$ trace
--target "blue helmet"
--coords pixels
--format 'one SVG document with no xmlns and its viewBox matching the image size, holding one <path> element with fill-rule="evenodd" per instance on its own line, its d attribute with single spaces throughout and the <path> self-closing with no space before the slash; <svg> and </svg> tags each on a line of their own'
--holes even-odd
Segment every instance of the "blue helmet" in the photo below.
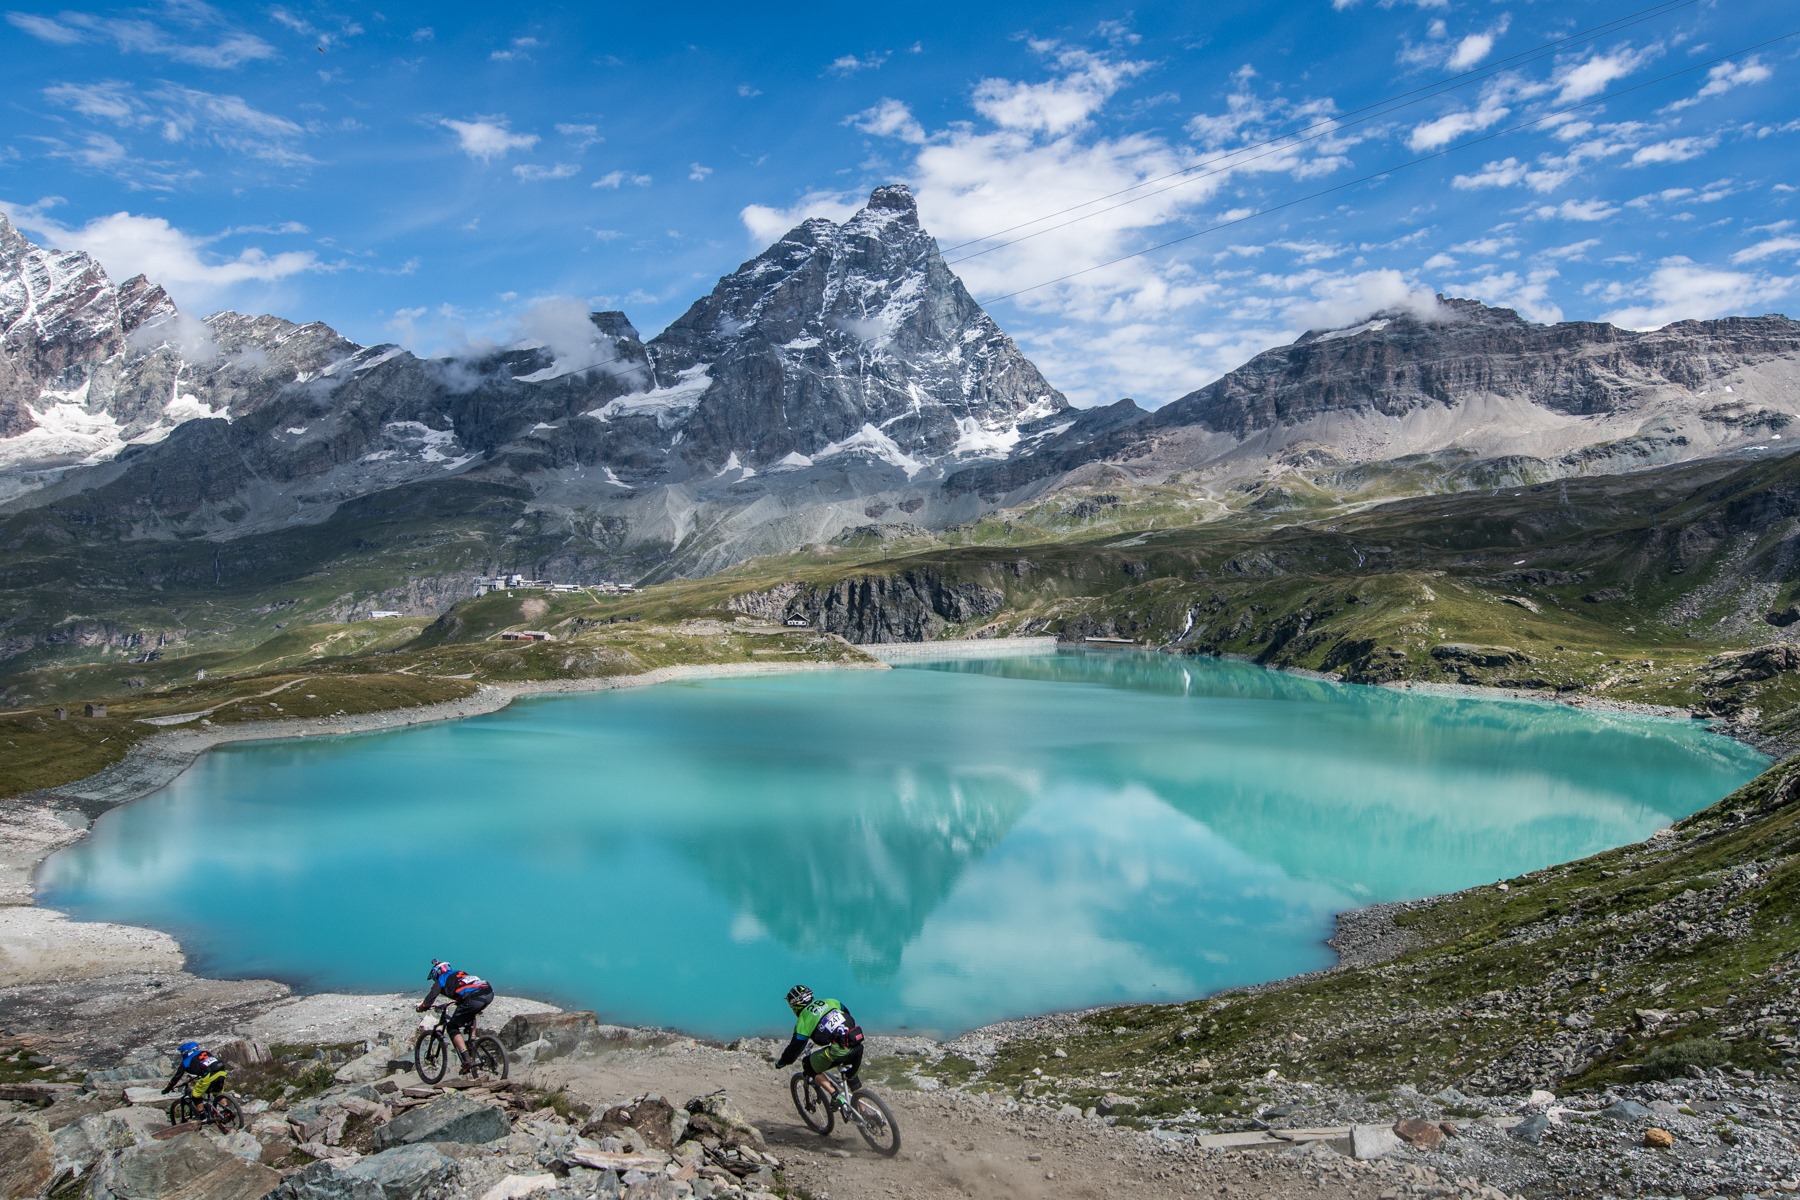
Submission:
<svg viewBox="0 0 1800 1200">
<path fill-rule="evenodd" d="M 181 1062 L 185 1065 L 201 1048 L 197 1042 L 187 1041 L 178 1046 L 178 1052 Z"/>
<path fill-rule="evenodd" d="M 436 980 L 443 974 L 450 971 L 452 969 L 449 963 L 434 959 L 427 976 L 428 980 Z"/>
</svg>

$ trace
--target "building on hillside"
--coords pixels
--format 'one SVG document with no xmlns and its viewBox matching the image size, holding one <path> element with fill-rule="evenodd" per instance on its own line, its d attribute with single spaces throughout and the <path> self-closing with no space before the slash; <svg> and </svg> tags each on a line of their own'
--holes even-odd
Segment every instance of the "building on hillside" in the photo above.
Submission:
<svg viewBox="0 0 1800 1200">
<path fill-rule="evenodd" d="M 377 619 L 400 617 L 404 615 L 402 611 L 398 610 L 391 610 L 381 609 L 379 610 L 372 610 L 368 615 L 368 619 L 374 620 Z"/>
<path fill-rule="evenodd" d="M 526 630 L 522 631 L 508 630 L 500 634 L 501 640 L 540 641 L 554 641 L 553 635 L 545 631 Z"/>
</svg>

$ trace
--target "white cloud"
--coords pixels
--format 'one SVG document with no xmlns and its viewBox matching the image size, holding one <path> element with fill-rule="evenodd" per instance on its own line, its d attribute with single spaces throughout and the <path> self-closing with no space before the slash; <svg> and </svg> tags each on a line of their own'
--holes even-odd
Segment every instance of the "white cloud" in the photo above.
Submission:
<svg viewBox="0 0 1800 1200">
<path fill-rule="evenodd" d="M 742 208 L 740 215 L 754 245 L 760 249 L 774 242 L 807 219 L 821 217 L 839 223 L 849 219 L 861 207 L 860 198 L 852 194 L 832 192 L 811 192 L 786 209 L 754 204 Z"/>
<path fill-rule="evenodd" d="M 1515 186 L 1527 178 L 1528 168 L 1516 158 L 1509 157 L 1503 160 L 1488 162 L 1477 173 L 1455 176 L 1452 181 L 1452 187 L 1462 190 Z"/>
<path fill-rule="evenodd" d="M 1555 268 L 1534 269 L 1524 276 L 1512 271 L 1492 273 L 1471 280 L 1458 282 L 1452 285 L 1457 294 L 1477 299 L 1489 305 L 1514 309 L 1529 320 L 1545 323 L 1556 323 L 1563 319 L 1563 310 L 1551 300 L 1549 293 L 1550 284 L 1559 274 Z"/>
<path fill-rule="evenodd" d="M 174 33 L 147 19 L 108 16 L 64 10 L 55 18 L 9 11 L 7 22 L 29 35 L 52 44 L 67 45 L 90 42 L 111 42 L 121 53 L 142 53 L 169 61 L 218 69 L 231 69 L 248 62 L 276 58 L 276 48 L 257 36 L 235 29 L 223 29 L 208 37 L 197 30 Z M 193 18 L 191 25 L 222 25 L 221 14 L 206 5 L 170 5 L 175 16 Z"/>
<path fill-rule="evenodd" d="M 1668 258 L 1630 291 L 1642 298 L 1644 303 L 1607 313 L 1602 319 L 1628 328 L 1653 329 L 1679 320 L 1704 319 L 1753 312 L 1794 292 L 1800 276 L 1780 277 L 1702 267 L 1683 257 Z"/>
<path fill-rule="evenodd" d="M 648 186 L 652 183 L 652 177 L 647 174 L 638 174 L 616 169 L 603 175 L 592 184 L 593 188 L 617 189 L 626 184 L 639 187 Z"/>
<path fill-rule="evenodd" d="M 598 132 L 597 125 L 589 123 L 559 122 L 554 127 L 557 133 L 575 142 L 575 150 L 580 151 L 605 140 Z"/>
<path fill-rule="evenodd" d="M 890 56 L 890 52 L 872 52 L 860 58 L 853 54 L 846 54 L 835 59 L 827 68 L 830 73 L 840 76 L 847 76 L 861 71 L 879 69 Z"/>
<path fill-rule="evenodd" d="M 1418 285 L 1394 269 L 1380 269 L 1349 275 L 1332 275 L 1317 280 L 1312 286 L 1313 296 L 1289 302 L 1284 315 L 1290 324 L 1303 328 L 1325 330 L 1354 326 L 1382 311 L 1406 311 L 1425 319 L 1439 318 L 1445 314 L 1433 291 Z"/>
<path fill-rule="evenodd" d="M 1737 266 L 1778 255 L 1800 253 L 1800 237 L 1790 236 L 1783 236 L 1766 240 L 1741 250 L 1733 254 L 1731 260 Z"/>
<path fill-rule="evenodd" d="M 875 136 L 895 138 L 902 141 L 919 144 L 926 140 L 925 132 L 906 104 L 896 99 L 884 98 L 875 106 L 851 117 L 849 121 L 855 128 Z"/>
<path fill-rule="evenodd" d="M 994 78 L 983 79 L 976 87 L 973 99 L 975 110 L 1001 128 L 1025 132 L 1064 133 L 1087 121 L 1127 80 L 1149 68 L 1149 64 L 1099 55 L 1085 50 L 1044 44 L 1040 48 L 1050 53 L 1063 74 L 1046 82 L 1030 83 Z"/>
<path fill-rule="evenodd" d="M 1767 81 L 1774 74 L 1758 57 L 1752 57 L 1740 63 L 1726 62 L 1717 64 L 1709 70 L 1707 81 L 1693 97 L 1677 101 L 1667 106 L 1668 111 L 1676 111 L 1697 105 L 1706 99 L 1723 94 L 1737 87 Z"/>
<path fill-rule="evenodd" d="M 761 90 L 749 84 L 739 84 L 736 89 L 739 96 L 743 98 L 752 98 L 763 94 Z"/>
<path fill-rule="evenodd" d="M 688 180 L 698 182 L 703 182 L 714 172 L 713 168 L 695 162 L 690 164 Z"/>
<path fill-rule="evenodd" d="M 538 164 L 519 164 L 512 168 L 514 175 L 522 181 L 530 182 L 567 179 L 579 173 L 579 165 L 572 163 L 557 163 L 549 166 Z"/>
<path fill-rule="evenodd" d="M 1568 104 L 1588 99 L 1601 93 L 1613 82 L 1626 76 L 1660 55 L 1660 47 L 1652 46 L 1641 50 L 1626 47 L 1606 53 L 1595 55 L 1581 62 L 1565 67 L 1556 74 L 1557 104 Z"/>
<path fill-rule="evenodd" d="M 456 133 L 460 148 L 472 158 L 487 162 L 496 157 L 503 157 L 513 150 L 530 149 L 540 140 L 536 134 L 517 134 L 509 131 L 505 117 L 482 117 L 467 121 L 444 119 L 438 123 Z"/>
<path fill-rule="evenodd" d="M 1468 133 L 1477 132 L 1498 123 L 1510 114 L 1511 110 L 1501 101 L 1498 89 L 1485 93 L 1474 109 L 1452 112 L 1419 124 L 1412 129 L 1408 138 L 1408 146 L 1415 151 L 1431 151 L 1448 144 Z"/>
<path fill-rule="evenodd" d="M 1558 219 L 1587 222 L 1600 221 L 1617 214 L 1620 210 L 1600 198 L 1582 201 L 1568 200 L 1556 206 L 1541 206 L 1535 210 L 1534 215 L 1543 220 Z"/>
<path fill-rule="evenodd" d="M 1488 57 L 1496 37 L 1491 33 L 1480 33 L 1467 36 L 1461 39 L 1445 64 L 1448 69 L 1455 71 L 1462 71 L 1473 67 Z"/>
<path fill-rule="evenodd" d="M 48 17 L 20 12 L 9 12 L 6 17 L 9 23 L 26 33 L 40 40 L 60 45 L 72 45 L 84 40 L 82 32 Z"/>
<path fill-rule="evenodd" d="M 239 96 L 209 92 L 169 82 L 145 89 L 117 80 L 88 84 L 57 84 L 43 89 L 44 97 L 89 119 L 150 132 L 168 144 L 205 144 L 281 165 L 298 166 L 311 165 L 314 160 L 297 148 L 306 131 L 292 120 L 254 108 Z"/>
<path fill-rule="evenodd" d="M 1717 144 L 1717 138 L 1701 137 L 1683 137 L 1645 146 L 1634 151 L 1629 164 L 1635 166 L 1663 163 L 1684 162 L 1700 156 Z"/>
<path fill-rule="evenodd" d="M 76 228 L 53 220 L 39 208 L 0 204 L 0 208 L 20 227 L 56 248 L 86 251 L 99 261 L 116 281 L 142 274 L 167 288 L 183 305 L 209 305 L 236 287 L 248 283 L 268 283 L 301 273 L 321 269 L 322 265 L 311 250 L 271 254 L 253 246 L 228 257 L 208 250 L 209 239 L 182 232 L 163 218 L 120 212 L 95 218 Z"/>
</svg>

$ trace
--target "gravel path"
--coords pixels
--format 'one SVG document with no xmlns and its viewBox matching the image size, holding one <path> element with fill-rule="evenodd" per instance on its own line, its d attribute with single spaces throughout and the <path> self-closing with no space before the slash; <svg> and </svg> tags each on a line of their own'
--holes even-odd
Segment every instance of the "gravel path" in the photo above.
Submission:
<svg viewBox="0 0 1800 1200">
<path fill-rule="evenodd" d="M 531 1083 L 565 1089 L 585 1103 L 612 1103 L 657 1093 L 677 1104 L 722 1087 L 767 1138 L 771 1150 L 784 1162 L 788 1181 L 816 1200 L 996 1198 L 1003 1197 L 1090 1200 L 1208 1195 L 1246 1200 L 1376 1200 L 1412 1178 L 1397 1164 L 1361 1163 L 1332 1154 L 1205 1152 L 1087 1120 L 1060 1118 L 950 1091 L 926 1092 L 877 1088 L 894 1110 L 904 1140 L 899 1155 L 889 1160 L 870 1151 L 855 1134 L 839 1130 L 823 1140 L 800 1124 L 788 1094 L 789 1072 L 773 1070 L 763 1056 L 683 1041 L 667 1047 L 610 1052 L 589 1058 L 555 1061 L 527 1072 Z"/>
</svg>

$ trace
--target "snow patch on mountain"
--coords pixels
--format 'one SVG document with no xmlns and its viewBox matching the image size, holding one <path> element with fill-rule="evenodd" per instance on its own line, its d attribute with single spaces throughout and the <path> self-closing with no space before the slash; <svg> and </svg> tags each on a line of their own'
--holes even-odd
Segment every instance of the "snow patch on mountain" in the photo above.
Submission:
<svg viewBox="0 0 1800 1200">
<path fill-rule="evenodd" d="M 585 415 L 604 422 L 618 417 L 639 416 L 653 417 L 660 427 L 668 428 L 692 411 L 712 385 L 711 364 L 701 363 L 682 371 L 674 383 L 647 391 L 619 397 L 598 408 L 588 411 Z"/>
<path fill-rule="evenodd" d="M 814 463 L 845 455 L 866 455 L 888 463 L 903 470 L 909 479 L 925 469 L 926 464 L 906 453 L 894 440 L 871 424 L 865 423 L 858 431 L 846 438 L 828 445 L 811 458 Z"/>
</svg>

